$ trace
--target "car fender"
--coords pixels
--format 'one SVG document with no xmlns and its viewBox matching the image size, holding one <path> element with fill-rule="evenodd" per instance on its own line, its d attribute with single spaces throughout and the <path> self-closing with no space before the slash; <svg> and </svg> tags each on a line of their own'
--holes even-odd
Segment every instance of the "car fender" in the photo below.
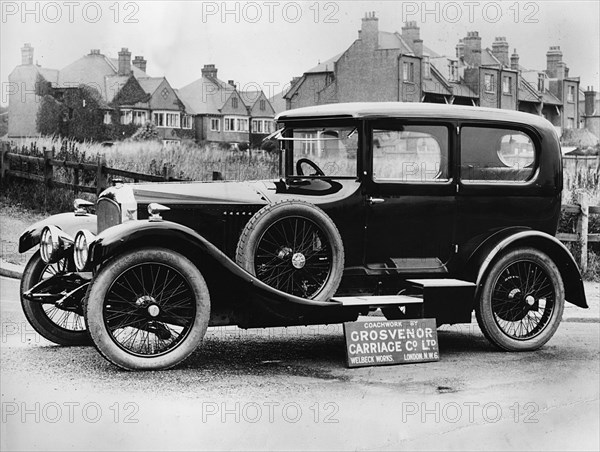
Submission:
<svg viewBox="0 0 600 452">
<path fill-rule="evenodd" d="M 86 229 L 95 234 L 97 231 L 97 219 L 96 215 L 90 214 L 86 214 L 80 215 L 72 212 L 54 215 L 35 223 L 27 228 L 21 235 L 19 241 L 19 252 L 23 253 L 37 245 L 40 241 L 41 233 L 44 227 L 54 225 L 72 237 L 81 229 Z"/>
<path fill-rule="evenodd" d="M 335 303 L 304 299 L 275 289 L 265 284 L 239 266 L 218 248 L 191 228 L 174 222 L 164 221 L 136 220 L 114 226 L 101 232 L 92 243 L 89 251 L 91 267 L 97 268 L 109 260 L 116 258 L 124 252 L 133 250 L 140 247 L 146 247 L 151 244 L 176 251 L 187 257 L 198 266 L 206 269 L 210 269 L 211 273 L 219 275 L 218 282 L 222 285 L 232 288 L 237 288 L 239 293 L 247 294 L 257 302 L 286 303 L 317 307 L 335 307 Z"/>
<path fill-rule="evenodd" d="M 565 289 L 565 300 L 581 308 L 588 308 L 582 277 L 575 261 L 568 249 L 556 237 L 540 231 L 523 228 L 507 228 L 493 234 L 479 244 L 467 259 L 467 273 L 466 278 L 476 282 L 477 288 L 474 300 L 478 300 L 485 280 L 491 269 L 491 265 L 495 258 L 500 256 L 502 252 L 509 248 L 528 246 L 538 249 L 548 255 L 557 266 L 561 274 Z"/>
</svg>

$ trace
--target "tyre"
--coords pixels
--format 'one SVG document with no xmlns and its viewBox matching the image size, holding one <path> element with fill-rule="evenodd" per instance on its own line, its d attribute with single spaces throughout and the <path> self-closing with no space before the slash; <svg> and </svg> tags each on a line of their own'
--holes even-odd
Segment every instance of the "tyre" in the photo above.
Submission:
<svg viewBox="0 0 600 452">
<path fill-rule="evenodd" d="M 333 297 L 339 286 L 344 271 L 344 252 L 341 237 L 333 221 L 318 207 L 302 201 L 283 201 L 262 208 L 252 217 L 243 230 L 239 240 L 236 252 L 236 261 L 240 266 L 266 284 L 284 292 L 304 298 L 325 301 Z"/>
<path fill-rule="evenodd" d="M 63 273 L 67 271 L 65 259 L 53 264 L 47 264 L 42 259 L 38 250 L 28 262 L 24 270 L 20 285 L 21 301 L 22 308 L 25 316 L 35 331 L 48 340 L 57 344 L 66 346 L 91 345 L 91 340 L 87 332 L 83 316 L 75 312 L 59 309 L 52 303 L 43 304 L 25 299 L 22 294 L 41 281 L 48 278 L 57 273 Z"/>
<path fill-rule="evenodd" d="M 128 252 L 115 258 L 99 271 L 95 278 L 84 307 L 84 311 L 90 334 L 98 351 L 109 361 L 125 370 L 156 370 L 170 368 L 187 358 L 200 344 L 206 332 L 210 316 L 210 300 L 207 285 L 199 270 L 185 256 L 169 250 L 157 248 L 146 248 Z"/>
<path fill-rule="evenodd" d="M 559 270 L 551 259 L 545 253 L 533 248 L 518 248 L 508 252 L 494 262 L 484 283 L 480 299 L 476 308 L 476 316 L 478 323 L 486 338 L 499 348 L 508 351 L 530 351 L 540 348 L 553 336 L 561 321 L 564 307 L 564 286 Z"/>
</svg>

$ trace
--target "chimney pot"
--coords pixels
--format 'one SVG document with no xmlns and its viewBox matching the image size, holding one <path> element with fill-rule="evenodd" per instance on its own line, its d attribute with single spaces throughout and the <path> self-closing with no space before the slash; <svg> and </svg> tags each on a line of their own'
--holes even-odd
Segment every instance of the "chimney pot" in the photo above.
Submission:
<svg viewBox="0 0 600 452">
<path fill-rule="evenodd" d="M 32 47 L 30 43 L 25 43 L 23 47 L 21 48 L 22 58 L 22 65 L 32 65 L 33 63 L 33 56 L 34 48 Z"/>
<path fill-rule="evenodd" d="M 143 56 L 135 56 L 133 61 L 133 65 L 143 72 L 146 72 L 147 62 L 144 58 Z"/>
</svg>

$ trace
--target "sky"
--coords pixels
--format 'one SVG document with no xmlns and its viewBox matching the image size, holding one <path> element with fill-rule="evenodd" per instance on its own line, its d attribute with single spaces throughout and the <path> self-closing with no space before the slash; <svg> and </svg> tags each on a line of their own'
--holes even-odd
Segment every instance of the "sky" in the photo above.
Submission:
<svg viewBox="0 0 600 452">
<path fill-rule="evenodd" d="M 583 89 L 589 86 L 600 87 L 600 1 L 466 1 L 444 2 L 382 1 L 257 1 L 253 2 L 171 1 L 72 1 L 43 2 L 2 1 L 0 25 L 0 78 L 2 85 L 0 104 L 7 105 L 8 75 L 21 61 L 20 49 L 26 41 L 34 47 L 34 63 L 59 70 L 94 49 L 114 58 L 122 47 L 128 47 L 133 56 L 142 55 L 148 60 L 147 72 L 152 76 L 165 76 L 174 88 L 180 88 L 199 78 L 204 64 L 215 64 L 221 80 L 235 80 L 239 87 L 249 90 L 261 87 L 269 97 L 285 88 L 293 77 L 347 49 L 357 37 L 362 18 L 367 11 L 374 11 L 382 31 L 400 31 L 405 20 L 415 20 L 420 27 L 424 44 L 442 55 L 455 56 L 455 44 L 470 31 L 478 31 L 484 47 L 490 47 L 496 36 L 506 36 L 511 54 L 516 47 L 522 67 L 545 70 L 548 46 L 560 46 L 571 76 L 580 76 Z"/>
</svg>

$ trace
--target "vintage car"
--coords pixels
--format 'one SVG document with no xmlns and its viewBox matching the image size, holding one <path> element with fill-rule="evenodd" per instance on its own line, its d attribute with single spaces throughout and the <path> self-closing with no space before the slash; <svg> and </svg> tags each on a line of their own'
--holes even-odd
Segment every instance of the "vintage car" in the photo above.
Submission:
<svg viewBox="0 0 600 452">
<path fill-rule="evenodd" d="M 434 317 L 438 324 L 471 322 L 473 310 L 483 334 L 500 349 L 514 351 L 536 350 L 552 337 L 561 321 L 565 300 L 587 309 L 582 279 L 573 257 L 555 236 L 561 210 L 562 170 L 559 142 L 554 127 L 541 116 L 505 110 L 415 103 L 353 103 L 301 108 L 282 113 L 276 118 L 280 129 L 268 138 L 279 143 L 281 179 L 255 182 L 194 182 L 127 184 L 117 181 L 99 196 L 92 215 L 93 204 L 77 199 L 74 213 L 58 214 L 28 228 L 19 240 L 21 253 L 40 245 L 27 266 L 22 281 L 22 303 L 27 318 L 41 335 L 61 345 L 93 343 L 104 357 L 124 369 L 164 369 L 180 363 L 198 347 L 209 326 L 234 325 L 244 328 L 341 323 L 378 309 L 389 319 Z"/>
</svg>

